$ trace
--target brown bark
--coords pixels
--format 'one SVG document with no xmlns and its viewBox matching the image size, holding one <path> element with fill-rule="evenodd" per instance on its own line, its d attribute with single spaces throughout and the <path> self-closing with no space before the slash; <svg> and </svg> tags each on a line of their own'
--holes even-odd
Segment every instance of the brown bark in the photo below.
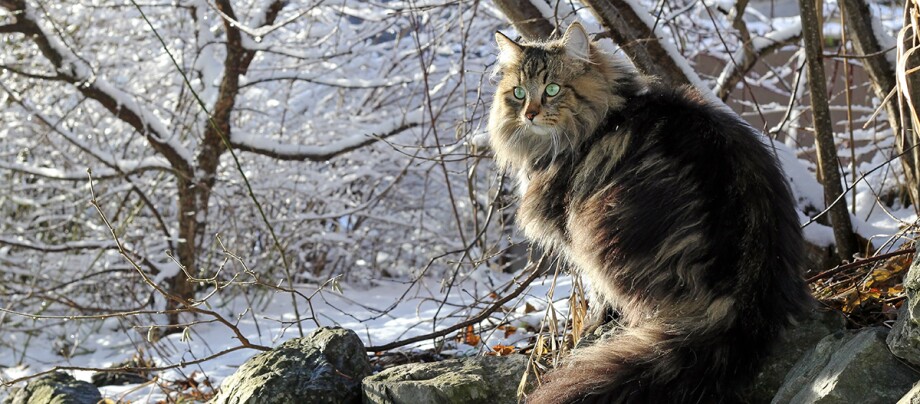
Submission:
<svg viewBox="0 0 920 404">
<path fill-rule="evenodd" d="M 231 120 L 240 87 L 239 79 L 241 74 L 245 74 L 254 56 L 254 52 L 245 50 L 242 44 L 241 32 L 234 22 L 237 18 L 229 0 L 219 0 L 215 2 L 219 11 L 230 19 L 224 19 L 224 28 L 226 32 L 226 55 L 224 61 L 224 72 L 218 91 L 216 101 L 210 112 L 209 121 L 200 144 L 195 163 L 197 168 L 196 175 L 178 179 L 178 196 L 179 202 L 178 223 L 180 240 L 177 253 L 180 264 L 184 266 L 188 275 L 197 276 L 200 250 L 200 245 L 204 239 L 211 193 L 215 185 L 221 156 L 226 152 L 232 128 Z M 183 271 L 170 279 L 170 292 L 183 299 L 188 299 L 194 296 L 194 285 Z M 180 311 L 171 309 L 180 309 L 180 303 L 171 300 L 167 302 L 170 324 L 178 324 Z M 265 24 L 271 25 L 284 3 L 279 1 L 272 4 L 266 11 Z"/>
<path fill-rule="evenodd" d="M 877 98 L 884 102 L 896 85 L 895 69 L 886 57 L 886 49 L 882 49 L 872 27 L 872 16 L 867 3 L 863 0 L 842 0 L 841 4 L 849 37 L 857 54 L 867 56 L 859 59 L 871 80 L 871 85 Z M 896 144 L 898 152 L 902 153 L 916 145 L 917 141 L 916 136 L 906 131 L 902 122 L 902 117 L 909 113 L 907 109 L 902 110 L 897 97 L 891 97 L 884 105 L 889 124 L 898 140 Z M 918 186 L 920 159 L 915 149 L 909 151 L 900 159 L 906 178 L 908 195 L 915 209 L 920 209 L 920 190 Z M 917 60 L 912 60 L 909 66 L 918 66 Z M 920 94 L 920 92 L 912 92 L 912 94 Z"/>
<path fill-rule="evenodd" d="M 495 0 L 495 4 L 508 18 L 518 32 L 529 40 L 540 40 L 549 38 L 553 33 L 555 28 L 540 12 L 531 2 L 536 0 Z"/>
<path fill-rule="evenodd" d="M 760 49 L 755 50 L 751 36 L 744 18 L 745 11 L 749 0 L 739 0 L 732 9 L 731 16 L 732 25 L 737 31 L 742 42 L 743 52 L 741 60 L 731 60 L 724 68 L 715 89 L 715 93 L 721 100 L 725 101 L 737 85 L 762 57 L 773 53 L 786 45 L 798 42 L 801 38 L 801 34 L 789 37 L 781 41 L 777 41 Z"/>
<path fill-rule="evenodd" d="M 12 12 L 16 19 L 14 23 L 0 26 L 0 33 L 22 33 L 36 45 L 42 54 L 55 68 L 59 75 L 53 79 L 67 81 L 87 97 L 96 101 L 112 114 L 133 128 L 147 139 L 152 148 L 169 161 L 175 175 L 178 193 L 177 237 L 181 240 L 176 247 L 176 258 L 189 274 L 197 275 L 200 243 L 203 238 L 211 193 L 216 181 L 216 172 L 222 155 L 226 150 L 231 130 L 231 118 L 235 108 L 235 102 L 240 89 L 238 77 L 246 72 L 255 52 L 244 50 L 240 31 L 234 23 L 225 20 L 224 25 L 227 35 L 224 71 L 216 102 L 212 109 L 205 131 L 193 162 L 186 159 L 182 153 L 165 140 L 172 137 L 170 133 L 160 133 L 141 116 L 140 112 L 121 106 L 117 99 L 90 81 L 85 81 L 76 73 L 75 68 L 65 62 L 66 58 L 39 27 L 38 22 L 29 18 L 24 0 L 0 0 L 0 5 Z M 177 275 L 169 279 L 169 293 L 185 302 L 194 296 L 194 285 L 182 271 Z M 170 324 L 179 324 L 179 313 L 185 306 L 179 301 L 167 299 L 167 311 Z M 271 25 L 286 2 L 279 0 L 267 6 L 264 21 L 266 25 Z M 229 0 L 217 0 L 216 4 L 219 10 L 234 21 L 236 17 Z"/>
<path fill-rule="evenodd" d="M 674 85 L 687 85 L 691 84 L 686 75 L 665 49 L 649 27 L 631 6 L 625 0 L 586 0 L 585 2 L 608 30 L 614 42 L 618 44 L 642 73 L 658 77 L 664 83 Z"/>
<path fill-rule="evenodd" d="M 827 97 L 826 81 L 823 60 L 823 50 L 821 38 L 821 26 L 818 22 L 818 15 L 814 0 L 799 0 L 803 37 L 806 54 L 808 78 L 818 158 L 818 168 L 823 183 L 825 203 L 834 203 L 843 192 L 836 149 Z M 829 214 L 835 238 L 839 260 L 851 260 L 858 249 L 848 211 L 845 203 L 835 203 L 830 209 Z"/>
</svg>

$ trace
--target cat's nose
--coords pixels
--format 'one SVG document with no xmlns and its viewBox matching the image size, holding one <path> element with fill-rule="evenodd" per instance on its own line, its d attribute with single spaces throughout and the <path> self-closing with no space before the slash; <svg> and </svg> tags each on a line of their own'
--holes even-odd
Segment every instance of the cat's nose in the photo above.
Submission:
<svg viewBox="0 0 920 404">
<path fill-rule="evenodd" d="M 525 111 L 525 116 L 528 120 L 533 121 L 534 117 L 535 118 L 538 113 L 538 111 L 527 111 L 526 113 Z"/>
</svg>

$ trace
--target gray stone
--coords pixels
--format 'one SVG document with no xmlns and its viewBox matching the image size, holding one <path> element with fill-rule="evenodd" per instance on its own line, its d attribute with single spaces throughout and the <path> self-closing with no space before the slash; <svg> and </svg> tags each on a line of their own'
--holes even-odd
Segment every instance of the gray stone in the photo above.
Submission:
<svg viewBox="0 0 920 404">
<path fill-rule="evenodd" d="M 920 253 L 919 251 L 903 281 L 907 298 L 903 304 L 898 314 L 898 318 L 893 327 L 888 337 L 887 342 L 893 354 L 915 365 L 920 365 Z"/>
<path fill-rule="evenodd" d="M 102 400 L 100 392 L 93 384 L 75 379 L 69 374 L 62 372 L 56 372 L 33 380 L 24 387 L 14 390 L 10 396 L 5 399 L 4 404 L 95 404 Z"/>
<path fill-rule="evenodd" d="M 139 384 L 149 382 L 148 378 L 133 372 L 106 371 L 95 373 L 91 376 L 92 384 L 98 387 L 109 386 L 115 386 L 133 384 Z"/>
<path fill-rule="evenodd" d="M 527 357 L 523 355 L 500 356 L 481 356 L 430 363 L 417 363 L 398 366 L 385 370 L 378 374 L 366 378 L 363 383 L 364 404 L 413 404 L 434 403 L 443 404 L 454 403 L 475 404 L 479 403 L 486 404 L 517 403 L 517 390 L 527 366 Z"/>
<path fill-rule="evenodd" d="M 880 327 L 853 332 L 840 331 L 824 338 L 793 367 L 772 402 L 774 403 L 869 404 L 875 403 L 884 404 L 895 402 L 903 396 L 920 377 L 914 370 L 900 361 L 890 353 L 885 342 L 887 329 Z"/>
<path fill-rule="evenodd" d="M 767 357 L 755 378 L 751 387 L 742 394 L 748 403 L 769 403 L 781 386 L 788 372 L 804 354 L 813 348 L 822 339 L 830 334 L 844 329 L 845 319 L 840 313 L 830 310 L 817 310 L 784 333 L 771 354 Z"/>
<path fill-rule="evenodd" d="M 271 351 L 258 354 L 246 361 L 237 372 L 223 381 L 219 394 L 210 402 L 223 404 L 290 403 L 360 403 L 360 390 L 361 380 L 372 372 L 363 344 L 353 331 L 339 328 L 321 328 L 311 332 L 308 336 L 288 341 Z"/>
<path fill-rule="evenodd" d="M 912 387 L 910 391 L 901 398 L 896 404 L 920 404 L 920 383 L 917 383 Z"/>
</svg>

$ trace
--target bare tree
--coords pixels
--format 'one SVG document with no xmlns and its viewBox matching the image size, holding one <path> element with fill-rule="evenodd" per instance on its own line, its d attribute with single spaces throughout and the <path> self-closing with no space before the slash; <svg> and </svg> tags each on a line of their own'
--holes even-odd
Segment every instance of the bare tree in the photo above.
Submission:
<svg viewBox="0 0 920 404">
<path fill-rule="evenodd" d="M 858 57 L 871 80 L 872 88 L 877 98 L 882 101 L 889 125 L 898 140 L 897 145 L 899 153 L 903 154 L 900 159 L 906 182 L 904 189 L 915 208 L 920 206 L 920 169 L 920 153 L 916 150 L 917 140 L 917 133 L 905 130 L 904 117 L 910 115 L 910 109 L 906 103 L 901 102 L 903 96 L 891 97 L 897 85 L 896 70 L 887 57 L 894 49 L 883 46 L 879 35 L 887 35 L 874 28 L 877 23 L 868 3 L 862 0 L 842 0 L 841 4 L 846 22 L 846 28 L 850 33 L 849 37 L 852 41 Z M 905 24 L 906 35 L 899 40 L 909 49 L 911 39 L 910 30 L 911 24 Z M 911 77 L 907 83 L 906 92 L 917 93 L 918 81 Z M 911 54 L 904 57 L 904 66 L 914 66 L 918 64 L 918 57 Z"/>
<path fill-rule="evenodd" d="M 0 62 L 4 75 L 1 94 L 30 120 L 16 123 L 23 135 L 5 151 L 38 146 L 27 135 L 34 132 L 42 145 L 63 152 L 65 164 L 43 169 L 44 157 L 20 153 L 20 161 L 0 163 L 9 171 L 59 184 L 87 182 L 81 167 L 95 167 L 95 178 L 109 183 L 116 195 L 119 183 L 129 184 L 122 206 L 135 197 L 141 201 L 140 219 L 155 222 L 163 242 L 137 239 L 133 251 L 149 273 L 167 282 L 169 293 L 189 302 L 197 286 L 186 275 L 198 276 L 213 267 L 212 258 L 202 256 L 213 249 L 213 232 L 249 221 L 236 235 L 270 258 L 264 267 L 276 266 L 288 286 L 310 277 L 306 264 L 318 271 L 332 260 L 325 247 L 306 245 L 307 239 L 280 232 L 306 222 L 316 229 L 360 228 L 367 219 L 359 213 L 381 205 L 380 198 L 394 194 L 393 185 L 407 178 L 407 162 L 393 162 L 378 171 L 380 177 L 342 183 L 342 189 L 327 191 L 359 201 L 353 207 L 338 207 L 322 194 L 287 203 L 293 216 L 279 217 L 277 203 L 263 208 L 262 199 L 296 187 L 299 180 L 291 176 L 266 187 L 249 179 L 281 164 L 311 162 L 310 170 L 336 170 L 333 160 L 403 134 L 421 137 L 420 145 L 440 142 L 436 124 L 444 124 L 467 136 L 475 129 L 471 121 L 483 108 L 461 111 L 457 105 L 473 105 L 477 86 L 467 86 L 465 74 L 451 75 L 449 69 L 466 69 L 440 61 L 439 71 L 425 72 L 442 42 L 466 43 L 439 25 L 414 25 L 402 15 L 449 13 L 462 14 L 463 34 L 468 37 L 477 5 L 451 5 L 430 9 L 399 8 L 394 15 L 371 7 L 363 18 L 322 2 L 294 3 L 282 0 L 265 2 L 190 1 L 168 6 L 99 6 L 72 1 L 57 6 L 24 0 L 3 0 L 0 34 L 11 51 Z M 0 238 L 5 245 L 44 250 L 62 248 L 66 243 L 40 244 L 44 232 L 31 239 Z M 59 8 L 79 7 L 98 28 L 89 27 Z M 368 152 L 393 149 L 411 158 L 423 152 L 387 143 Z M 446 181 L 480 181 L 484 176 L 468 179 L 442 164 Z M 165 301 L 170 323 L 179 324 L 178 300 Z M 332 113 L 355 115 L 346 125 L 331 124 Z M 465 231 L 460 216 L 483 215 L 473 210 L 457 212 L 456 231 Z M 389 62 L 371 66 L 361 53 L 374 54 Z M 161 254 L 162 248 L 168 250 L 181 271 Z M 261 111 L 269 107 L 280 111 L 276 118 Z M 451 148 L 464 144 L 449 133 Z M 290 255 L 315 255 L 314 259 L 291 259 Z M 121 30 L 126 38 L 107 37 Z M 154 66 L 166 67 L 151 74 Z M 421 199 L 428 192 L 414 192 Z"/>
<path fill-rule="evenodd" d="M 799 0 L 803 31 L 803 40 L 805 45 L 813 120 L 815 128 L 816 145 L 818 149 L 818 169 L 824 188 L 825 201 L 830 205 L 830 216 L 835 237 L 838 256 L 840 260 L 851 260 L 858 249 L 846 203 L 834 203 L 844 194 L 838 169 L 839 164 L 828 103 L 823 57 L 822 35 L 815 2 L 811 0 Z"/>
</svg>

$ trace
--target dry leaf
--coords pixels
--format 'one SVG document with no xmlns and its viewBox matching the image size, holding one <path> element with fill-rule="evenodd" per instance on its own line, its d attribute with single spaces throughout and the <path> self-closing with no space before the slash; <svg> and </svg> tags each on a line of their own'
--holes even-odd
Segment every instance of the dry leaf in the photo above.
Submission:
<svg viewBox="0 0 920 404">
<path fill-rule="evenodd" d="M 494 346 L 493 345 L 492 349 L 496 354 L 500 356 L 504 356 L 509 355 L 515 352 L 515 347 L 513 346 L 503 345 L 499 344 Z"/>
</svg>

